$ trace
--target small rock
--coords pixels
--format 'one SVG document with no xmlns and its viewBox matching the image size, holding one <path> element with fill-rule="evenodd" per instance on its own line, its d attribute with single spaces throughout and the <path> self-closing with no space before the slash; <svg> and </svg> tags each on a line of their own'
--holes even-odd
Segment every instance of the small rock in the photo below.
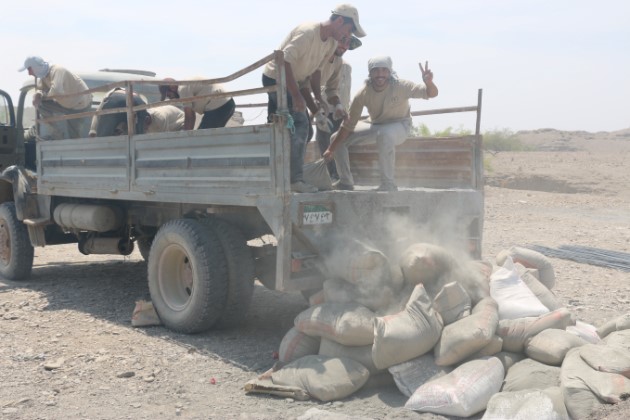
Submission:
<svg viewBox="0 0 630 420">
<path fill-rule="evenodd" d="M 64 359 L 62 358 L 56 359 L 58 360 L 48 362 L 44 364 L 44 369 L 49 371 L 61 368 L 64 363 Z"/>
<path fill-rule="evenodd" d="M 127 372 L 122 372 L 117 374 L 116 376 L 119 378 L 130 378 L 135 376 L 135 372 L 131 371 L 125 371 Z"/>
</svg>

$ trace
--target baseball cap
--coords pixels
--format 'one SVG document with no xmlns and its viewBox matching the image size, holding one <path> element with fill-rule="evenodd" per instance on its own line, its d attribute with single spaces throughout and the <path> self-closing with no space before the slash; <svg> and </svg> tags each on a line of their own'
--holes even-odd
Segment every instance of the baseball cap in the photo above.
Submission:
<svg viewBox="0 0 630 420">
<path fill-rule="evenodd" d="M 23 67 L 19 68 L 18 71 L 20 72 L 26 70 L 30 67 L 42 67 L 47 65 L 46 61 L 42 58 L 38 56 L 31 56 L 27 57 L 24 63 Z"/>
<path fill-rule="evenodd" d="M 359 15 L 357 9 L 353 6 L 349 4 L 338 4 L 331 12 L 333 14 L 352 19 L 355 27 L 355 31 L 354 32 L 357 37 L 363 37 L 367 35 L 359 23 Z"/>
</svg>

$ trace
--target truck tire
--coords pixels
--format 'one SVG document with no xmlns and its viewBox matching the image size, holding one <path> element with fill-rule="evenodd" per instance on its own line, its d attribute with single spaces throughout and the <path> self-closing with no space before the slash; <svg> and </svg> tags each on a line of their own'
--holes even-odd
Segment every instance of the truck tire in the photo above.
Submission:
<svg viewBox="0 0 630 420">
<path fill-rule="evenodd" d="M 193 219 L 177 219 L 168 222 L 161 227 L 153 240 L 148 263 L 148 279 L 150 295 L 154 306 L 163 324 L 172 330 L 184 333 L 199 333 L 212 328 L 223 314 L 226 306 L 228 290 L 228 280 L 225 256 L 220 242 L 215 233 L 204 225 Z"/>
<path fill-rule="evenodd" d="M 140 253 L 144 261 L 148 262 L 149 260 L 150 251 L 152 243 L 154 238 L 152 237 L 148 237 L 142 236 L 144 237 L 139 237 L 136 241 L 137 246 Z"/>
<path fill-rule="evenodd" d="M 244 322 L 253 295 L 255 275 L 254 260 L 244 235 L 234 225 L 219 219 L 211 218 L 202 220 L 218 237 L 222 245 L 226 260 L 228 273 L 228 290 L 226 306 L 223 314 L 217 322 L 216 328 L 232 328 Z"/>
<path fill-rule="evenodd" d="M 25 225 L 17 219 L 15 204 L 12 202 L 5 202 L 0 205 L 0 275 L 7 279 L 17 281 L 29 278 L 32 270 L 34 255 L 34 249 L 30 242 L 28 231 Z"/>
</svg>

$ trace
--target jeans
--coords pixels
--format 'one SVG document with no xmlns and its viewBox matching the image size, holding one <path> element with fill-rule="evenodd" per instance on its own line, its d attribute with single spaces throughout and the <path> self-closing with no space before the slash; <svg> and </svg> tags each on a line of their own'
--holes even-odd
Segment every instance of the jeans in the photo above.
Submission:
<svg viewBox="0 0 630 420">
<path fill-rule="evenodd" d="M 407 138 L 410 132 L 412 125 L 411 118 L 389 123 L 371 124 L 363 121 L 359 121 L 356 126 L 354 131 L 343 143 L 339 145 L 335 152 L 335 159 L 341 183 L 348 185 L 354 185 L 353 177 L 350 170 L 349 153 L 348 148 L 354 144 L 361 143 L 374 144 L 378 144 L 379 160 L 379 168 L 381 176 L 381 185 L 395 185 L 394 175 L 395 173 L 395 146 L 402 144 Z M 331 135 L 331 140 L 335 139 Z M 332 135 L 336 137 L 337 133 Z"/>
<path fill-rule="evenodd" d="M 304 157 L 309 133 L 310 121 L 307 115 L 306 111 L 302 112 L 294 112 L 292 109 L 292 100 L 290 94 L 287 94 L 289 112 L 293 119 L 294 126 L 294 130 L 290 130 L 291 153 L 290 156 L 290 182 L 293 183 L 303 181 L 303 175 Z M 278 105 L 276 92 L 268 92 L 268 122 L 271 122 L 272 114 L 276 113 Z M 263 86 L 275 85 L 275 80 L 263 75 Z"/>
<path fill-rule="evenodd" d="M 222 106 L 216 109 L 209 111 L 205 111 L 202 119 L 198 128 L 199 129 L 215 128 L 224 127 L 230 119 L 234 113 L 235 109 L 235 102 L 232 98 Z"/>
</svg>

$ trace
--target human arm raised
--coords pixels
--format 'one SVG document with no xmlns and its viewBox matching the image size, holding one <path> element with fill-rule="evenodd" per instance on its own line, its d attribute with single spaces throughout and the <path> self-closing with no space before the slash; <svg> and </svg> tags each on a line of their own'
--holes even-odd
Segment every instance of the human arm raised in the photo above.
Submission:
<svg viewBox="0 0 630 420">
<path fill-rule="evenodd" d="M 435 98 L 438 94 L 438 90 L 437 86 L 433 83 L 433 72 L 429 69 L 428 64 L 426 60 L 424 68 L 420 62 L 419 65 L 422 75 L 423 82 L 425 83 L 427 92 L 427 98 Z"/>
</svg>

